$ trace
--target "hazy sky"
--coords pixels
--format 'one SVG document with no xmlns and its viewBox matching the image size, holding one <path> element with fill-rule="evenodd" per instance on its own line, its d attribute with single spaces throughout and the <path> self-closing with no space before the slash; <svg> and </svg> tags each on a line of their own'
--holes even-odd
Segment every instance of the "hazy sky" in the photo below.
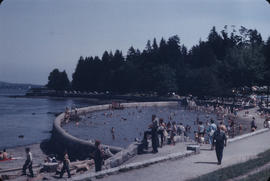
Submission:
<svg viewBox="0 0 270 181">
<path fill-rule="evenodd" d="M 18 83 L 27 83 L 46 84 L 49 72 L 54 68 L 59 68 L 61 71 L 65 69 L 70 77 L 74 71 L 77 61 L 80 56 L 101 56 L 104 50 L 110 50 L 121 49 L 125 55 L 127 50 L 131 45 L 142 50 L 145 46 L 147 40 L 156 37 L 159 41 L 161 37 L 167 38 L 175 34 L 179 35 L 182 43 L 188 46 L 188 48 L 197 43 L 200 38 L 205 40 L 212 26 L 216 26 L 219 31 L 226 25 L 244 26 L 248 28 L 255 28 L 262 34 L 264 41 L 270 34 L 270 5 L 264 0 L 4 0 L 0 7 L 0 80 Z"/>
</svg>

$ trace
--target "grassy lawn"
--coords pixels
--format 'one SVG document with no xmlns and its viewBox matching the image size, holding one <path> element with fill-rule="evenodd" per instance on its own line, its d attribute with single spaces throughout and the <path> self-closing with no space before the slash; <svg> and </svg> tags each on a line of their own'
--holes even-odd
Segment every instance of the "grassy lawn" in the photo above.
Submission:
<svg viewBox="0 0 270 181">
<path fill-rule="evenodd" d="M 265 169 L 267 170 L 264 170 L 256 174 L 252 175 L 245 179 L 240 180 L 243 181 L 269 181 L 270 179 L 270 169 Z"/>
<path fill-rule="evenodd" d="M 257 158 L 248 160 L 248 161 L 223 168 L 205 175 L 189 180 L 192 181 L 206 181 L 204 180 L 211 181 L 222 181 L 239 176 L 244 174 L 258 167 L 262 166 L 267 163 L 270 162 L 270 150 L 268 150 L 264 152 L 259 154 Z M 266 181 L 270 176 L 270 172 L 264 172 L 260 175 L 262 178 L 267 178 Z M 256 177 L 257 173 L 253 176 Z M 258 179 L 254 179 L 252 180 L 256 180 Z M 264 176 L 262 175 L 265 174 Z"/>
</svg>

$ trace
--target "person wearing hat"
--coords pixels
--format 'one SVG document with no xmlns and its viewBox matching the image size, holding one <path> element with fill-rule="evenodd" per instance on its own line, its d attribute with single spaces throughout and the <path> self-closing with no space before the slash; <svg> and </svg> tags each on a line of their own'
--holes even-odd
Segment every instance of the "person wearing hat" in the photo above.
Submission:
<svg viewBox="0 0 270 181">
<path fill-rule="evenodd" d="M 220 124 L 214 134 L 213 139 L 213 147 L 215 147 L 217 159 L 218 161 L 218 165 L 220 165 L 222 161 L 223 154 L 223 150 L 227 143 L 227 138 L 224 131 L 222 129 L 221 131 L 221 126 Z"/>
<path fill-rule="evenodd" d="M 94 154 L 95 170 L 96 172 L 101 171 L 102 167 L 102 166 L 104 155 L 102 151 L 100 146 L 101 142 L 97 140 L 95 142 L 95 150 Z"/>
</svg>

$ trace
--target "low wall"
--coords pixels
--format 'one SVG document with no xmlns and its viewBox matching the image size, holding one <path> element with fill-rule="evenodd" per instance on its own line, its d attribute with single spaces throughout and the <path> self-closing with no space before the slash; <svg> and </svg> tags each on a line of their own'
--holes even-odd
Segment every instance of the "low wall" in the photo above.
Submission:
<svg viewBox="0 0 270 181">
<path fill-rule="evenodd" d="M 137 151 L 138 143 L 134 142 L 135 143 L 130 144 L 127 149 L 125 149 L 119 152 L 110 158 L 105 161 L 105 167 L 108 168 L 112 168 L 117 167 L 121 165 L 125 162 L 129 160 L 131 158 L 137 155 Z M 185 135 L 178 136 L 180 135 L 176 136 L 175 135 L 174 139 L 176 143 L 183 142 L 191 142 L 195 143 L 194 140 L 193 140 L 188 137 L 183 136 Z M 149 147 L 151 147 L 152 146 L 150 142 Z M 166 144 L 166 140 L 165 143 L 163 144 Z"/>
<path fill-rule="evenodd" d="M 63 154 L 64 151 L 68 151 L 68 152 L 72 159 L 84 159 L 88 157 L 90 157 L 90 153 L 94 152 L 95 146 L 94 148 L 94 143 L 75 137 L 66 132 L 61 126 L 61 123 L 64 119 L 64 113 L 62 113 L 54 120 L 53 127 L 52 137 L 51 141 L 54 148 L 59 155 Z M 140 106 L 174 106 L 178 105 L 178 102 L 145 102 L 141 103 L 140 102 L 136 103 L 122 103 L 121 105 L 125 108 Z M 98 111 L 110 109 L 110 104 L 105 104 L 107 105 L 102 105 L 86 107 L 77 109 L 78 113 L 78 116 L 79 115 L 96 111 Z M 110 150 L 112 153 L 116 153 L 120 152 L 124 149 L 120 147 L 119 147 L 104 145 L 101 147 L 108 146 Z"/>
</svg>

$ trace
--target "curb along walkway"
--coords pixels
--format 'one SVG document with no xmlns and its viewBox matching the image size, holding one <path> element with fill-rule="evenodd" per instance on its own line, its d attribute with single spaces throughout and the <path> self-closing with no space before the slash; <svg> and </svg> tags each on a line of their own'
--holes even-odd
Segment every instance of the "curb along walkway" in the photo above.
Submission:
<svg viewBox="0 0 270 181">
<path fill-rule="evenodd" d="M 140 180 L 153 181 L 151 180 L 160 181 L 165 181 L 185 180 L 199 176 L 216 170 L 227 166 L 246 161 L 251 158 L 255 157 L 259 153 L 266 151 L 264 150 L 270 149 L 270 138 L 269 140 L 270 133 L 267 129 L 263 129 L 256 132 L 247 134 L 233 139 L 229 141 L 228 145 L 224 150 L 223 162 L 221 166 L 218 166 L 216 158 L 215 151 L 209 151 L 209 145 L 203 145 L 201 148 L 201 152 L 200 154 L 173 161 L 166 161 L 152 165 L 149 166 L 142 169 L 136 169 L 132 170 L 128 169 L 122 171 L 130 170 L 130 171 L 121 173 L 117 175 L 111 175 L 97 180 L 112 181 L 117 181 L 126 180 L 133 181 Z M 74 178 L 76 180 L 84 180 L 82 176 L 80 179 Z M 139 168 L 143 166 L 139 166 L 135 168 Z M 126 167 L 124 165 L 120 167 Z M 118 173 L 115 172 L 111 174 Z M 133 163 L 136 165 L 137 163 Z"/>
<path fill-rule="evenodd" d="M 182 158 L 195 154 L 195 152 L 186 150 L 187 145 L 190 144 L 194 144 L 194 142 L 181 142 L 176 144 L 175 146 L 170 145 L 166 145 L 161 148 L 159 148 L 159 152 L 156 154 L 151 153 L 151 152 L 139 155 L 134 156 L 136 157 L 131 158 L 126 162 L 122 165 L 114 168 L 108 169 L 102 171 L 97 173 L 93 172 L 88 173 L 74 177 L 72 180 L 87 180 L 90 178 L 94 178 L 97 176 L 103 176 L 115 174 L 135 169 L 146 167 L 150 165 L 162 162 L 169 160 L 173 160 Z M 149 151 L 153 150 L 149 147 Z"/>
</svg>

